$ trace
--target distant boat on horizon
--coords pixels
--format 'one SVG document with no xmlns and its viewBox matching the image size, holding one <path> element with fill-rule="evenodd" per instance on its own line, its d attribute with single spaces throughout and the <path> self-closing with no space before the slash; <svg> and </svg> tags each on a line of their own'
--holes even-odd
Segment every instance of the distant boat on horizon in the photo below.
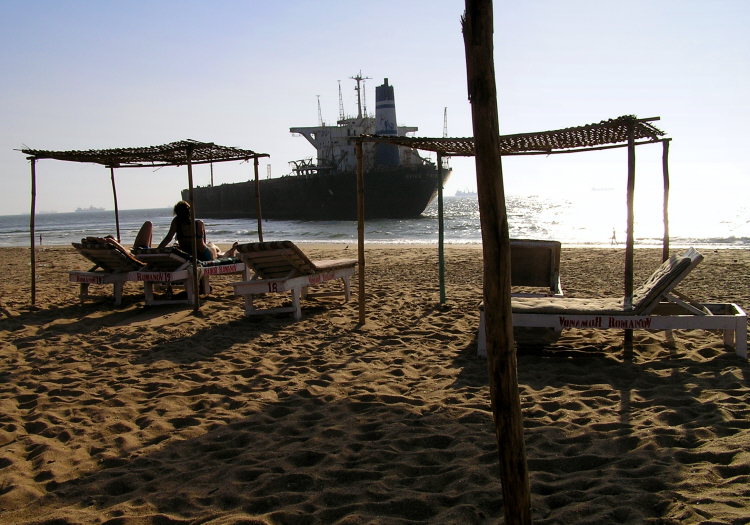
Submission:
<svg viewBox="0 0 750 525">
<path fill-rule="evenodd" d="M 96 207 L 92 205 L 86 208 L 76 208 L 75 212 L 88 212 L 105 211 L 105 208 L 101 207 Z"/>
<path fill-rule="evenodd" d="M 477 196 L 477 192 L 468 190 L 459 190 L 455 192 L 454 196 L 457 197 L 475 197 Z"/>
</svg>

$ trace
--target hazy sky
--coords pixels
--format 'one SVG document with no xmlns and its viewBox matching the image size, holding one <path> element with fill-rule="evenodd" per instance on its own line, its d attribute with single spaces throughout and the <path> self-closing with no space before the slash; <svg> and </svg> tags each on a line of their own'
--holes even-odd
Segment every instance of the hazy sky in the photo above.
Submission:
<svg viewBox="0 0 750 525">
<path fill-rule="evenodd" d="M 290 135 L 289 127 L 318 125 L 317 95 L 327 124 L 338 119 L 338 80 L 342 89 L 346 114 L 357 112 L 352 76 L 361 70 L 367 78 L 367 108 L 374 113 L 374 89 L 386 76 L 395 89 L 398 124 L 419 126 L 418 136 L 442 136 L 446 106 L 449 136 L 472 136 L 460 19 L 465 3 L 453 0 L 305 1 L 156 0 L 130 1 L 0 0 L 0 70 L 2 77 L 0 104 L 0 214 L 28 213 L 30 202 L 29 162 L 16 148 L 59 149 L 90 149 L 161 144 L 189 138 L 270 153 L 260 164 L 263 177 L 270 162 L 273 176 L 289 173 L 289 161 L 315 155 L 304 138 Z M 495 1 L 495 63 L 502 134 L 546 130 L 596 122 L 626 114 L 662 118 L 655 124 L 673 138 L 670 153 L 673 206 L 693 205 L 703 213 L 729 202 L 744 203 L 750 193 L 746 148 L 750 140 L 750 41 L 750 2 L 741 0 L 517 1 Z M 625 188 L 626 150 L 615 152 L 504 159 L 505 184 L 507 193 L 560 192 L 591 198 L 591 188 Z M 67 211 L 91 205 L 113 208 L 109 170 L 99 166 L 44 160 L 37 163 L 37 211 Z M 118 200 L 122 209 L 172 206 L 186 182 L 185 168 L 116 170 Z M 638 187 L 647 197 L 660 194 L 661 146 L 646 146 L 638 149 Z M 445 193 L 475 187 L 473 159 L 452 159 L 454 171 Z M 215 183 L 245 180 L 251 176 L 252 164 L 226 163 L 214 165 Z M 209 168 L 196 167 L 195 184 L 208 184 Z M 700 207 L 693 198 L 705 197 Z"/>
</svg>

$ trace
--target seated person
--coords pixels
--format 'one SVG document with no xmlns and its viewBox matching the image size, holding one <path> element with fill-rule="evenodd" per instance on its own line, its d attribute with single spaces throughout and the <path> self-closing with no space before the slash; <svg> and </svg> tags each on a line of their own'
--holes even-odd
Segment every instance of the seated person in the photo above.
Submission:
<svg viewBox="0 0 750 525">
<path fill-rule="evenodd" d="M 218 247 L 212 243 L 206 241 L 205 227 L 203 221 L 199 220 L 195 220 L 195 231 L 192 230 L 190 217 L 191 213 L 190 203 L 184 201 L 179 201 L 173 208 L 175 216 L 172 221 L 168 233 L 158 246 L 160 248 L 164 247 L 176 236 L 177 242 L 179 249 L 191 255 L 193 254 L 193 246 L 195 242 L 197 257 L 199 261 L 208 261 L 223 257 L 233 257 L 236 250 L 237 243 L 235 242 L 232 248 L 225 253 L 221 253 Z"/>
<path fill-rule="evenodd" d="M 150 248 L 152 240 L 152 233 L 153 227 L 152 222 L 147 220 L 144 223 L 137 234 L 133 244 L 133 249 L 144 248 Z"/>
</svg>

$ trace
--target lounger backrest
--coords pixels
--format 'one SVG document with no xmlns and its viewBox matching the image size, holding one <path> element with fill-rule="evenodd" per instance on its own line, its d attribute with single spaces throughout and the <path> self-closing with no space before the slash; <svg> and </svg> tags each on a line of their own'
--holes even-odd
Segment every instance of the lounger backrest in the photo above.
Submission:
<svg viewBox="0 0 750 525">
<path fill-rule="evenodd" d="M 263 242 L 249 243 L 238 245 L 237 249 L 243 262 L 254 272 L 257 277 L 262 279 L 285 278 L 301 275 L 310 275 L 316 272 L 315 264 L 291 241 L 271 241 Z"/>
<path fill-rule="evenodd" d="M 83 256 L 107 272 L 127 272 L 141 269 L 145 264 L 136 258 L 113 238 L 88 237 L 83 239 L 78 243 L 72 243 L 73 247 Z"/>
<path fill-rule="evenodd" d="M 547 287 L 554 293 L 560 293 L 560 269 L 561 243 L 556 241 L 532 240 L 510 239 L 511 255 L 511 285 L 518 286 Z"/>
<path fill-rule="evenodd" d="M 646 314 L 651 312 L 657 305 L 664 294 L 675 288 L 703 258 L 697 250 L 690 248 L 686 253 L 680 256 L 673 255 L 666 261 L 648 278 L 646 282 L 634 291 L 633 298 L 633 308 L 636 314 Z"/>
<path fill-rule="evenodd" d="M 136 248 L 135 252 L 139 259 L 147 264 L 146 271 L 151 271 L 172 272 L 185 267 L 191 260 L 191 256 L 179 249 L 174 247 L 166 247 L 160 248 Z"/>
</svg>

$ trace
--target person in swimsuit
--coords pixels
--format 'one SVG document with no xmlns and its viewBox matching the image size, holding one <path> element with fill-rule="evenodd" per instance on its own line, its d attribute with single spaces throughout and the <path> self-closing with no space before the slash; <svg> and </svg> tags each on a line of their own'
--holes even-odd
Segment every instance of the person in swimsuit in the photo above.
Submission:
<svg viewBox="0 0 750 525">
<path fill-rule="evenodd" d="M 183 200 L 177 203 L 173 209 L 175 215 L 170 225 L 170 229 L 165 237 L 159 244 L 159 248 L 165 247 L 175 236 L 180 250 L 192 255 L 194 242 L 195 243 L 197 256 L 200 261 L 208 261 L 214 259 L 216 255 L 214 251 L 210 249 L 206 243 L 205 234 L 205 227 L 202 221 L 195 220 L 195 231 L 193 231 L 191 221 L 191 211 L 190 204 Z"/>
<path fill-rule="evenodd" d="M 190 204 L 184 200 L 178 202 L 173 209 L 175 216 L 172 221 L 168 233 L 159 245 L 159 248 L 165 247 L 175 236 L 180 250 L 192 255 L 193 251 L 193 243 L 196 243 L 198 259 L 202 261 L 208 261 L 223 257 L 229 257 L 233 256 L 236 250 L 237 243 L 235 242 L 232 248 L 225 253 L 221 253 L 217 246 L 210 242 L 206 242 L 205 224 L 200 220 L 195 220 L 195 232 L 192 231 L 190 216 Z"/>
</svg>

